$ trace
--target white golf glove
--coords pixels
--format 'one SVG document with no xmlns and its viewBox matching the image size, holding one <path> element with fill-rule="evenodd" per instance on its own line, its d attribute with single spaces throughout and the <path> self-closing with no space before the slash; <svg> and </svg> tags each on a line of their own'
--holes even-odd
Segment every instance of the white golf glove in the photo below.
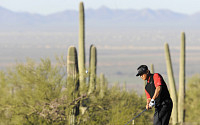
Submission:
<svg viewBox="0 0 200 125">
<path fill-rule="evenodd" d="M 153 99 L 152 98 L 149 104 L 150 107 L 154 107 L 155 105 L 155 100 Z"/>
</svg>

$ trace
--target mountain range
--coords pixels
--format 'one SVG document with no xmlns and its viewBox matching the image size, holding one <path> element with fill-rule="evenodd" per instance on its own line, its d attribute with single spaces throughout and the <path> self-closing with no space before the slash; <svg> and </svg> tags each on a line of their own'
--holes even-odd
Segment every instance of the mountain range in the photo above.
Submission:
<svg viewBox="0 0 200 125">
<path fill-rule="evenodd" d="M 87 28 L 105 28 L 103 29 L 112 28 L 128 28 L 126 27 L 133 28 L 186 28 L 199 29 L 200 25 L 200 12 L 190 15 L 175 12 L 168 10 L 154 10 L 148 9 L 136 10 L 132 9 L 122 10 L 115 9 L 115 10 L 108 8 L 104 6 L 98 9 L 85 9 L 85 16 L 86 24 Z M 78 11 L 74 10 L 67 10 L 62 12 L 58 12 L 53 14 L 47 15 L 32 14 L 24 12 L 14 12 L 4 8 L 0 6 L 0 23 L 1 31 L 4 30 L 67 30 L 78 29 Z"/>
</svg>

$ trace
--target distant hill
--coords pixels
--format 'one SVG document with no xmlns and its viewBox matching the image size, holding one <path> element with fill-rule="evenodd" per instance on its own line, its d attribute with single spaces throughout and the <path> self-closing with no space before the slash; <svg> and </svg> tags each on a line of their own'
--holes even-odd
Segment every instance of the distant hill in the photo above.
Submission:
<svg viewBox="0 0 200 125">
<path fill-rule="evenodd" d="M 194 15 L 189 15 L 178 13 L 168 10 L 153 10 L 149 9 L 137 10 L 132 9 L 122 10 L 113 10 L 106 7 L 102 7 L 98 9 L 87 9 L 85 12 L 86 22 L 87 28 L 125 28 L 129 27 L 136 28 L 154 28 L 152 27 L 159 28 L 200 28 L 200 13 L 192 14 Z M 37 14 L 32 14 L 23 12 L 14 12 L 1 7 L 0 8 L 0 24 L 1 30 L 64 30 L 73 29 L 78 27 L 78 11 L 72 10 L 68 10 L 61 12 L 56 13 L 45 16 Z"/>
</svg>

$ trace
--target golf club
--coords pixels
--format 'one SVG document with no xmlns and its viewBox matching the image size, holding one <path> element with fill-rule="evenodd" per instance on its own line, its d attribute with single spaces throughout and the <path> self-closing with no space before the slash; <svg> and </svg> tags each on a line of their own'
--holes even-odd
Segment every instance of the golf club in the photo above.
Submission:
<svg viewBox="0 0 200 125">
<path fill-rule="evenodd" d="M 132 119 L 126 124 L 124 125 L 127 125 L 133 120 L 139 116 L 144 112 L 148 109 L 146 109 L 144 110 Z"/>
</svg>

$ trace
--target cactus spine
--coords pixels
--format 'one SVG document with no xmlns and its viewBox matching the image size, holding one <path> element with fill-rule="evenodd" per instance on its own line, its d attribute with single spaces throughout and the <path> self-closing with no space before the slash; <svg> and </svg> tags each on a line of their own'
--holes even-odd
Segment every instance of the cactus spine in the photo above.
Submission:
<svg viewBox="0 0 200 125">
<path fill-rule="evenodd" d="M 84 7 L 83 2 L 80 2 L 79 9 L 79 47 L 78 62 L 79 73 L 80 89 L 80 93 L 81 95 L 84 94 L 84 91 L 86 87 L 85 74 L 86 76 L 85 71 L 85 28 L 84 13 Z"/>
<path fill-rule="evenodd" d="M 89 62 L 90 60 L 89 67 L 89 71 L 90 75 L 89 82 L 89 89 L 88 94 L 89 94 L 93 93 L 96 87 L 96 71 L 97 59 L 96 55 L 97 57 L 96 47 L 92 45 L 90 47 L 90 58 Z"/>
<path fill-rule="evenodd" d="M 172 118 L 172 124 L 177 124 L 178 120 L 177 104 L 177 95 L 175 83 L 173 72 L 172 64 L 171 59 L 169 47 L 168 43 L 165 43 L 165 55 L 166 59 L 167 71 L 169 84 L 170 88 L 170 92 L 173 102 Z"/>
<path fill-rule="evenodd" d="M 73 101 L 78 97 L 78 90 L 79 86 L 78 77 L 78 67 L 77 52 L 75 47 L 71 46 L 68 48 L 67 65 L 67 90 L 69 98 L 70 99 Z M 78 115 L 77 112 L 78 109 L 75 105 L 75 108 L 74 106 L 70 112 L 69 117 L 69 124 L 71 125 L 75 125 L 76 123 L 76 116 Z"/>
<path fill-rule="evenodd" d="M 180 64 L 179 79 L 179 91 L 178 106 L 178 120 L 180 124 L 183 124 L 184 120 L 184 106 L 185 90 L 185 34 L 186 33 L 182 32 L 181 37 L 181 41 L 180 56 Z"/>
</svg>

